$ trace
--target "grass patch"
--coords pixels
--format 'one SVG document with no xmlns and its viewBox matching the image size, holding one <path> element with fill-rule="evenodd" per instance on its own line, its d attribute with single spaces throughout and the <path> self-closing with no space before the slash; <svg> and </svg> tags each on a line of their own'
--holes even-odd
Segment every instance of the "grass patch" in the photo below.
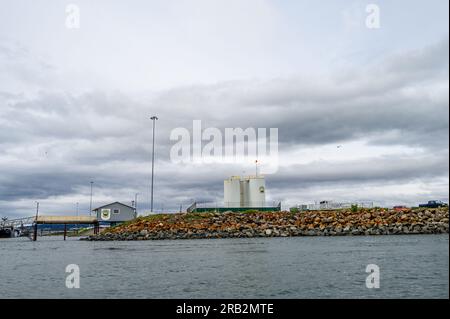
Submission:
<svg viewBox="0 0 450 319">
<path fill-rule="evenodd" d="M 153 215 L 144 216 L 146 217 L 141 217 L 143 221 L 150 221 L 165 220 L 169 218 L 172 215 L 174 214 L 152 214 Z"/>
<path fill-rule="evenodd" d="M 184 218 L 187 220 L 198 220 L 207 219 L 213 216 L 215 214 L 211 212 L 203 212 L 201 213 L 190 213 L 185 215 Z"/>
</svg>

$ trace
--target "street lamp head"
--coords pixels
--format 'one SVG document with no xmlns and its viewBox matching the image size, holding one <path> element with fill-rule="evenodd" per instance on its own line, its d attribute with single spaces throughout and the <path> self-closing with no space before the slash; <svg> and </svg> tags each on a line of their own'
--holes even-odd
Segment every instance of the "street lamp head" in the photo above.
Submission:
<svg viewBox="0 0 450 319">
<path fill-rule="evenodd" d="M 157 116 L 153 116 L 149 119 L 154 120 L 158 120 L 158 117 Z"/>
</svg>

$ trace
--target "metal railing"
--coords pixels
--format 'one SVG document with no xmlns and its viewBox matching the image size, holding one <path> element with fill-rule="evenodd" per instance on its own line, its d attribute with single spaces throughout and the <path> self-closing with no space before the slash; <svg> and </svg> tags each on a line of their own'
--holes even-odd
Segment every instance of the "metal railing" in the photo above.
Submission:
<svg viewBox="0 0 450 319">
<path fill-rule="evenodd" d="M 0 223 L 0 228 L 17 228 L 25 226 L 31 226 L 35 221 L 35 217 L 33 216 L 34 217 L 29 217 L 14 219 L 1 220 Z"/>
<path fill-rule="evenodd" d="M 212 208 L 217 207 L 233 208 L 246 207 L 276 207 L 279 205 L 279 201 L 269 201 L 271 202 L 263 201 L 258 201 L 254 202 L 242 202 L 244 203 L 238 202 L 207 202 L 195 203 L 197 208 L 212 207 Z"/>
<path fill-rule="evenodd" d="M 249 202 L 245 203 L 235 202 L 195 202 L 188 207 L 186 211 L 188 212 L 193 212 L 197 209 L 208 208 L 214 209 L 231 208 L 250 208 L 248 209 L 257 208 L 270 208 L 274 207 L 281 208 L 281 202 L 277 201 L 273 201 L 269 202 L 265 201 L 264 202 Z"/>
</svg>

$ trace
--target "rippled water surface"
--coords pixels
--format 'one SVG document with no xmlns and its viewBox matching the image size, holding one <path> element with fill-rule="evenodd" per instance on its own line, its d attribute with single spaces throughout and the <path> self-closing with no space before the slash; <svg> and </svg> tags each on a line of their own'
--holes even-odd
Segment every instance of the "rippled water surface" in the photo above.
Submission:
<svg viewBox="0 0 450 319">
<path fill-rule="evenodd" d="M 87 242 L 71 238 L 64 242 L 61 237 L 40 237 L 36 243 L 25 238 L 13 239 L 0 239 L 0 297 L 5 298 L 399 298 L 449 298 L 449 248 L 448 235 L 410 235 L 404 236 L 264 238 L 163 241 L 107 242 Z M 379 289 L 366 289 L 366 267 L 369 263 L 379 265 L 381 275 Z M 80 289 L 68 289 L 65 284 L 67 274 L 64 270 L 68 264 L 77 264 L 80 269 Z"/>
</svg>

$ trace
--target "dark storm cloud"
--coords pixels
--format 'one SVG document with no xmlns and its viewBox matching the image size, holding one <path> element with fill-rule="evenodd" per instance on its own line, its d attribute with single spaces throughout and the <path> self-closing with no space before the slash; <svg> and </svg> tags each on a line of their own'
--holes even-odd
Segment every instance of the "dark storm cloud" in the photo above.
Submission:
<svg viewBox="0 0 450 319">
<path fill-rule="evenodd" d="M 274 175 L 271 179 L 278 187 L 294 188 L 298 187 L 302 188 L 311 186 L 312 184 L 331 183 L 348 183 L 361 184 L 374 182 L 387 183 L 392 181 L 399 182 L 405 182 L 423 178 L 433 178 L 445 176 L 449 174 L 448 152 L 441 152 L 437 154 L 412 157 L 390 156 L 354 161 L 340 162 L 331 162 L 325 161 L 301 165 L 294 165 L 280 170 L 278 174 Z"/>
<path fill-rule="evenodd" d="M 422 178 L 433 178 L 448 175 L 449 171 L 448 152 L 441 151 L 435 154 L 431 154 L 419 155 L 414 157 L 408 156 L 385 156 L 349 161 L 340 161 L 340 162 L 324 160 L 302 164 L 295 164 L 287 166 L 282 166 L 277 173 L 268 177 L 268 180 L 280 187 L 287 187 L 291 188 L 306 187 L 314 183 L 329 183 L 333 182 L 352 183 L 358 183 L 400 181 L 409 181 Z M 181 169 L 174 174 L 177 178 L 177 186 L 182 188 L 207 189 L 215 189 L 222 190 L 222 185 L 216 181 L 222 181 L 222 172 L 228 169 L 224 164 L 224 168 L 217 164 L 215 167 L 210 167 L 206 170 L 206 174 L 196 178 L 197 172 L 193 167 L 188 167 Z M 171 182 L 166 185 L 169 186 Z"/>
<path fill-rule="evenodd" d="M 384 139 L 377 135 L 391 131 L 396 131 L 410 138 L 397 138 L 396 144 L 430 146 L 444 146 L 448 140 L 448 40 L 416 51 L 393 56 L 373 65 L 357 70 L 350 70 L 329 78 L 302 78 L 280 79 L 263 82 L 231 82 L 205 87 L 191 87 L 167 92 L 154 103 L 169 108 L 175 108 L 179 114 L 178 119 L 188 125 L 191 118 L 203 119 L 206 125 L 218 127 L 279 127 L 280 143 L 297 144 L 322 144 L 364 137 L 373 138 L 376 143 L 382 143 Z M 436 92 L 429 92 L 432 87 L 441 88 Z M 392 140 L 386 139 L 387 144 L 393 144 Z M 182 117 L 186 113 L 191 116 Z"/>
<path fill-rule="evenodd" d="M 278 127 L 281 143 L 308 144 L 322 144 L 374 135 L 374 142 L 382 143 L 383 139 L 379 134 L 392 130 L 412 137 L 396 139 L 398 144 L 433 145 L 432 140 L 444 143 L 448 138 L 448 71 L 448 40 L 438 44 L 418 51 L 386 59 L 380 64 L 372 65 L 355 73 L 349 69 L 348 74 L 326 79 L 304 79 L 300 78 L 280 79 L 263 82 L 231 82 L 208 86 L 195 86 L 169 90 L 144 103 L 117 92 L 110 93 L 94 92 L 76 96 L 58 93 L 43 94 L 32 100 L 25 100 L 7 105 L 2 115 L 4 127 L 15 131 L 25 139 L 36 137 L 47 137 L 87 139 L 129 137 L 141 138 L 148 134 L 149 122 L 148 117 L 152 114 L 158 114 L 161 119 L 158 123 L 159 141 L 167 143 L 171 128 L 180 127 L 191 128 L 193 119 L 202 119 L 204 127 Z M 428 90 L 434 85 L 442 88 L 434 94 Z M 387 138 L 388 145 L 394 143 Z M 430 86 L 422 87 L 430 82 Z"/>
</svg>

